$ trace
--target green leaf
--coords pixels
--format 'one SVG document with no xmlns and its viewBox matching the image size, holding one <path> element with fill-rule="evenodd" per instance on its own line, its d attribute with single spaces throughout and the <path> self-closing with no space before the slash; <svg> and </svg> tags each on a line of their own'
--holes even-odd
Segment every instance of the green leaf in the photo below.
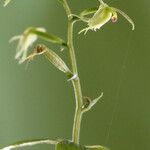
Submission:
<svg viewBox="0 0 150 150">
<path fill-rule="evenodd" d="M 108 148 L 100 145 L 94 145 L 92 146 L 87 146 L 85 147 L 89 150 L 110 150 Z"/>
<path fill-rule="evenodd" d="M 67 46 L 67 45 L 64 41 L 64 40 L 57 36 L 52 34 L 50 34 L 46 32 L 39 31 L 34 28 L 32 28 L 32 30 L 30 32 L 37 35 L 39 37 L 49 42 L 58 44 L 63 46 Z"/>
<path fill-rule="evenodd" d="M 98 7 L 94 7 L 92 8 L 88 8 L 84 10 L 80 13 L 80 16 L 85 16 L 95 13 L 98 9 Z"/>
<path fill-rule="evenodd" d="M 28 146 L 32 146 L 40 144 L 50 144 L 55 145 L 59 142 L 58 141 L 47 139 L 35 139 L 37 140 L 33 140 L 21 141 L 8 146 L 1 149 L 0 150 L 10 150 L 14 149 Z"/>
<path fill-rule="evenodd" d="M 86 150 L 88 149 L 84 146 L 79 145 L 67 140 L 63 140 L 59 142 L 56 146 L 56 150 Z"/>
<path fill-rule="evenodd" d="M 101 93 L 101 95 L 95 99 L 93 100 L 89 99 L 91 98 L 86 97 L 86 99 L 84 100 L 86 100 L 84 105 L 82 107 L 82 111 L 83 113 L 89 111 L 99 100 L 103 97 L 103 93 Z"/>
</svg>

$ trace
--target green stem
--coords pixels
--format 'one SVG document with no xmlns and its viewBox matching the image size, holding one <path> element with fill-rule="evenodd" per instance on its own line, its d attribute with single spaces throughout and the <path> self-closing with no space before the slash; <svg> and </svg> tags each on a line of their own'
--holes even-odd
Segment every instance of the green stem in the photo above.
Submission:
<svg viewBox="0 0 150 150">
<path fill-rule="evenodd" d="M 73 26 L 74 22 L 72 21 L 71 14 L 72 14 L 70 9 L 66 0 L 60 0 L 62 3 L 66 11 L 68 18 L 68 36 L 67 34 L 68 42 L 68 46 L 70 55 L 72 70 L 73 70 L 73 74 L 77 76 L 76 78 L 72 80 L 76 102 L 76 107 L 75 111 L 73 127 L 72 136 L 72 140 L 73 142 L 78 144 L 79 143 L 80 131 L 82 116 L 82 111 L 83 101 L 81 88 L 80 81 L 78 74 L 77 65 L 76 61 L 75 52 L 73 44 Z"/>
<path fill-rule="evenodd" d="M 74 49 L 73 42 L 73 24 L 72 22 L 68 20 L 68 44 L 70 55 L 71 62 L 72 66 L 73 74 L 76 74 L 77 76 L 77 78 L 73 80 L 72 81 L 74 89 L 74 91 L 76 102 L 76 107 L 74 119 L 73 130 L 72 135 L 72 139 L 75 143 L 79 143 L 80 130 L 82 115 L 82 110 L 81 110 L 83 103 L 82 97 L 82 93 L 81 89 L 80 80 L 78 76 L 78 74 L 76 60 Z"/>
</svg>

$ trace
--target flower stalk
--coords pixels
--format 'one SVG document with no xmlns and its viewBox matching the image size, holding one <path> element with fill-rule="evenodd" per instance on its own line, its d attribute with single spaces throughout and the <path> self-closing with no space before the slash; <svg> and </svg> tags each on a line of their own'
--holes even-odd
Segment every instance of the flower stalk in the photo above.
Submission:
<svg viewBox="0 0 150 150">
<path fill-rule="evenodd" d="M 79 143 L 80 131 L 82 116 L 82 112 L 83 100 L 81 87 L 80 82 L 80 78 L 79 80 L 77 65 L 75 53 L 73 42 L 73 29 L 74 21 L 73 21 L 71 16 L 72 14 L 68 4 L 66 0 L 59 0 L 61 1 L 63 5 L 65 10 L 68 17 L 68 31 L 67 35 L 68 43 L 67 41 L 70 57 L 72 70 L 74 75 L 76 75 L 76 78 L 72 80 L 73 88 L 74 86 L 74 91 L 76 102 L 76 107 L 75 111 L 73 127 L 72 136 L 72 140 L 73 142 L 78 144 Z"/>
</svg>

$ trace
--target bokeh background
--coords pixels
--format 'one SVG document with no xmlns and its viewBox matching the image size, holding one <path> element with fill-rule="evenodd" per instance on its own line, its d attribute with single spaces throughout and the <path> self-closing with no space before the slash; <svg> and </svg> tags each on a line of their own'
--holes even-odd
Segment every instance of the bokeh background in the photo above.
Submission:
<svg viewBox="0 0 150 150">
<path fill-rule="evenodd" d="M 118 23 L 114 24 L 110 22 L 97 32 L 91 32 L 90 30 L 86 36 L 77 34 L 82 28 L 86 26 L 84 23 L 77 23 L 75 26 L 75 41 L 76 54 L 83 91 L 83 95 L 95 98 L 103 91 L 104 95 L 103 100 L 98 103 L 94 108 L 83 117 L 81 132 L 81 144 L 87 144 L 91 145 L 98 144 L 104 145 L 108 147 L 112 150 L 150 150 L 150 69 L 150 11 L 150 1 L 146 0 L 116 0 L 114 1 L 106 0 L 107 3 L 124 11 L 132 17 L 136 25 L 136 30 L 132 31 L 130 25 L 123 17 L 119 16 Z M 27 70 L 25 65 L 19 65 L 14 59 L 15 51 L 17 43 L 7 44 L 11 37 L 22 33 L 24 29 L 30 26 L 46 28 L 49 33 L 55 34 L 65 39 L 66 27 L 67 26 L 65 13 L 62 7 L 57 0 L 14 0 L 8 7 L 3 8 L 1 0 L 0 13 L 0 147 L 2 147 L 20 140 L 46 138 L 54 139 L 61 138 L 71 139 L 73 119 L 75 104 L 72 86 L 71 83 L 67 82 L 65 76 L 51 65 L 44 57 L 39 57 L 29 64 Z M 95 0 L 68 0 L 73 12 L 77 13 L 88 7 L 97 6 L 98 2 Z M 44 42 L 47 46 L 54 49 L 57 53 L 69 63 L 68 54 L 67 50 L 60 52 L 60 48 L 48 43 Z M 51 146 L 45 145 L 24 149 L 38 150 L 43 149 L 48 150 Z"/>
</svg>

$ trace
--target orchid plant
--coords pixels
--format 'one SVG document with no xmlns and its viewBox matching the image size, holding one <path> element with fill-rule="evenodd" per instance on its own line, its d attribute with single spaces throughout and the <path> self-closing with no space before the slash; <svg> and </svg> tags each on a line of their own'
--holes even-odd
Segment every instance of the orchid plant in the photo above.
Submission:
<svg viewBox="0 0 150 150">
<path fill-rule="evenodd" d="M 72 135 L 72 139 L 69 140 L 65 139 L 59 139 L 53 140 L 47 139 L 43 139 L 28 141 L 18 142 L 17 144 L 13 144 L 5 147 L 0 150 L 7 150 L 40 144 L 51 144 L 55 146 L 56 150 L 109 150 L 104 146 L 99 145 L 89 146 L 81 145 L 80 140 L 80 128 L 81 124 L 82 116 L 94 106 L 102 97 L 104 93 L 101 93 L 99 97 L 92 100 L 91 98 L 83 97 L 80 83 L 80 79 L 78 73 L 77 64 L 76 60 L 74 47 L 73 42 L 73 27 L 76 22 L 81 21 L 87 24 L 87 27 L 78 32 L 80 33 L 84 32 L 85 35 L 89 30 L 95 31 L 102 28 L 105 24 L 111 20 L 113 22 L 117 22 L 117 17 L 118 13 L 122 15 L 132 26 L 132 30 L 134 30 L 134 23 L 130 17 L 118 8 L 112 7 L 107 4 L 102 0 L 98 0 L 100 4 L 96 7 L 92 8 L 88 8 L 82 11 L 81 13 L 77 14 L 72 13 L 72 11 L 69 6 L 67 0 L 58 0 L 63 6 L 67 16 L 68 20 L 67 42 L 61 38 L 53 34 L 47 33 L 46 29 L 38 27 L 29 27 L 20 35 L 14 37 L 9 41 L 11 42 L 15 40 L 19 40 L 15 57 L 19 62 L 20 64 L 29 61 L 33 60 L 36 56 L 41 55 L 45 55 L 49 62 L 53 64 L 56 68 L 63 72 L 66 76 L 68 81 L 71 81 L 74 89 L 75 100 L 76 102 L 76 106 L 73 125 Z M 43 44 L 39 44 L 30 50 L 30 48 L 34 43 L 38 39 L 36 38 L 40 38 L 49 42 L 59 45 L 64 48 L 68 49 L 70 56 L 71 68 L 69 68 L 65 61 L 61 59 L 59 55 L 49 48 Z M 6 6 L 12 0 L 4 0 L 4 6 Z"/>
</svg>

